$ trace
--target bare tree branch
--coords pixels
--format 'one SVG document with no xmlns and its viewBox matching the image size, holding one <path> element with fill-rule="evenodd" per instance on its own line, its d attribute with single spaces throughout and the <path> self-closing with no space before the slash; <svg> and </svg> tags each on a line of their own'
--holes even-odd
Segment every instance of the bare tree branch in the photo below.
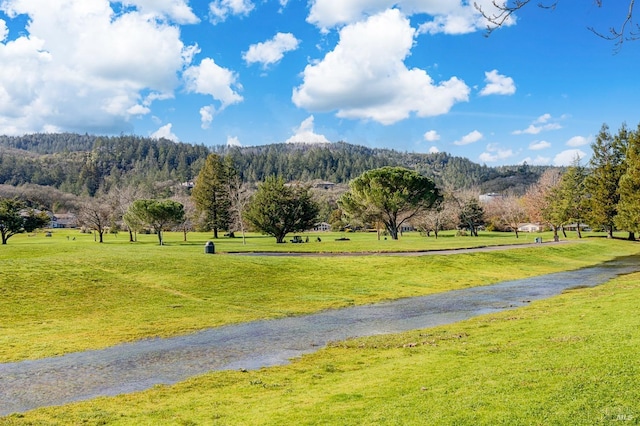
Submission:
<svg viewBox="0 0 640 426">
<path fill-rule="evenodd" d="M 488 22 L 487 27 L 486 36 L 490 36 L 492 32 L 506 24 L 516 12 L 528 5 L 533 0 L 518 0 L 508 1 L 493 0 L 492 3 L 494 9 L 490 12 L 486 10 L 480 5 L 474 2 L 474 7 Z M 627 13 L 619 27 L 610 27 L 608 33 L 603 33 L 592 27 L 588 27 L 589 31 L 604 39 L 615 42 L 615 52 L 619 51 L 625 41 L 630 41 L 640 39 L 640 25 L 633 22 L 633 15 L 635 4 L 635 0 L 629 0 L 629 4 Z M 546 9 L 554 9 L 561 0 L 554 0 L 548 3 L 538 3 L 538 7 Z M 595 0 L 596 7 L 602 7 L 603 0 Z"/>
</svg>

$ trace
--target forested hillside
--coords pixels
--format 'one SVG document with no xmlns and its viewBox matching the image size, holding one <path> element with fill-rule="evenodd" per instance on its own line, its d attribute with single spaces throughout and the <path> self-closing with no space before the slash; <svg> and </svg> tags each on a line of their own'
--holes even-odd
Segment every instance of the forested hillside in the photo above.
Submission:
<svg viewBox="0 0 640 426">
<path fill-rule="evenodd" d="M 476 164 L 465 158 L 451 156 L 445 153 L 429 154 L 405 153 L 387 149 L 375 149 L 343 143 L 314 145 L 296 144 L 278 144 L 250 147 L 211 147 L 132 136 L 106 137 L 63 133 L 59 134 L 36 134 L 17 137 L 0 136 L 0 184 L 18 185 L 33 184 L 54 187 L 62 192 L 93 195 L 102 189 L 107 190 L 114 185 L 152 187 L 164 182 L 183 182 L 193 180 L 198 173 L 207 155 L 212 152 L 232 158 L 244 181 L 251 182 L 263 181 L 267 176 L 278 175 L 289 181 L 303 181 L 318 180 L 345 183 L 367 170 L 388 165 L 408 167 L 432 178 L 440 186 L 462 188 L 475 186 L 486 192 L 498 192 L 509 190 L 521 193 L 541 175 L 545 168 L 524 165 L 494 168 Z"/>
</svg>

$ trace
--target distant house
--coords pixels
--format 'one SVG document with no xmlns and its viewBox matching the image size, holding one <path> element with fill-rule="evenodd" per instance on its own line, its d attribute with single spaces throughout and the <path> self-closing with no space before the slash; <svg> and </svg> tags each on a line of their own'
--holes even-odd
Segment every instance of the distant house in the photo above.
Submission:
<svg viewBox="0 0 640 426">
<path fill-rule="evenodd" d="M 518 227 L 518 231 L 521 232 L 530 232 L 528 233 L 538 232 L 542 231 L 542 227 L 538 224 L 530 223 L 523 223 L 525 224 L 520 224 Z"/>
<path fill-rule="evenodd" d="M 321 223 L 316 224 L 313 229 L 314 232 L 327 232 L 331 230 L 331 226 L 329 223 L 325 222 L 321 222 Z"/>
<path fill-rule="evenodd" d="M 578 227 L 578 225 L 577 223 L 573 223 L 564 226 L 564 229 L 568 231 L 576 231 Z M 588 224 L 580 223 L 580 230 L 583 231 L 590 231 L 591 229 Z"/>
<path fill-rule="evenodd" d="M 336 184 L 332 182 L 328 182 L 324 181 L 326 182 L 316 182 L 313 184 L 314 188 L 318 189 L 322 189 L 327 190 L 332 189 L 335 185 Z"/>
<path fill-rule="evenodd" d="M 489 203 L 495 200 L 501 199 L 504 197 L 500 194 L 494 193 L 486 193 L 488 194 L 483 194 L 479 195 L 479 201 L 485 203 Z"/>
<path fill-rule="evenodd" d="M 56 214 L 52 216 L 51 223 L 51 228 L 77 228 L 78 224 L 77 216 L 72 213 L 59 213 L 61 214 Z"/>
</svg>

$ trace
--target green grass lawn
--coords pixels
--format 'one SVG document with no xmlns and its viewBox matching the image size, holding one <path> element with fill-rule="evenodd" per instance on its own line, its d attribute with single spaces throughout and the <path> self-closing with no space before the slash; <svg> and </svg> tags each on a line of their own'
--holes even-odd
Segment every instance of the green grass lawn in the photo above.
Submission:
<svg viewBox="0 0 640 426">
<path fill-rule="evenodd" d="M 37 410 L 0 419 L 0 423 L 8 425 L 64 425 L 68 424 L 177 425 L 432 425 L 561 425 L 638 424 L 640 418 L 640 362 L 637 355 L 640 344 L 640 316 L 636 313 L 640 294 L 640 274 L 631 274 L 598 287 L 572 290 L 554 298 L 535 302 L 526 307 L 480 317 L 451 325 L 388 336 L 379 336 L 334 343 L 328 348 L 296 360 L 291 365 L 246 372 L 234 371 L 210 373 L 173 386 L 160 386 L 144 392 Z"/>
<path fill-rule="evenodd" d="M 111 235 L 105 244 L 96 244 L 90 235 L 56 233 L 51 238 L 15 236 L 0 251 L 0 362 L 39 358 L 88 349 L 100 348 L 153 336 L 173 336 L 220 325 L 315 312 L 320 310 L 428 294 L 591 265 L 617 256 L 640 252 L 640 245 L 619 240 L 609 241 L 599 238 L 584 239 L 585 243 L 534 247 L 490 253 L 458 254 L 454 256 L 430 256 L 408 257 L 385 256 L 327 257 L 247 257 L 224 254 L 206 256 L 201 243 L 182 244 L 180 234 L 167 235 L 168 246 L 158 246 L 154 236 L 141 236 L 140 242 L 131 245 L 121 233 L 117 239 Z M 411 235 L 396 243 L 401 247 L 428 245 L 435 241 Z M 505 237 L 490 235 L 476 240 L 480 244 Z M 270 248 L 279 245 L 261 240 L 260 246 Z M 313 246 L 309 244 L 286 244 L 291 247 Z M 354 234 L 355 239 L 366 238 L 368 234 Z"/>
</svg>

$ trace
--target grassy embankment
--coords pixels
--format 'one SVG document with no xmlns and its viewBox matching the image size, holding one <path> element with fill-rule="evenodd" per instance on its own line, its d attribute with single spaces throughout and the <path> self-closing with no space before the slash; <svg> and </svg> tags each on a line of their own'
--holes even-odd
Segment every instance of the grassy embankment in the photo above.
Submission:
<svg viewBox="0 0 640 426">
<path fill-rule="evenodd" d="M 379 336 L 338 343 L 286 366 L 247 372 L 215 372 L 172 386 L 160 386 L 146 392 L 33 411 L 0 419 L 3 424 L 119 424 L 142 425 L 169 424 L 184 425 L 205 424 L 244 425 L 248 424 L 405 425 L 440 424 L 498 425 L 529 424 L 637 424 L 640 419 L 640 364 L 637 353 L 640 342 L 640 318 L 636 312 L 640 293 L 640 274 L 631 274 L 596 288 L 571 290 L 562 295 L 515 310 L 484 316 L 447 326 L 389 336 Z M 98 249 L 101 275 L 113 277 L 74 294 L 71 288 L 58 298 L 88 297 L 97 285 L 117 288 L 102 293 L 106 303 L 136 306 L 142 310 L 171 312 L 163 288 L 204 300 L 203 293 L 209 294 L 207 301 L 196 303 L 183 302 L 182 313 L 199 317 L 197 306 L 216 317 L 221 295 L 231 291 L 217 275 L 234 278 L 227 270 L 241 267 L 250 272 L 252 286 L 268 287 L 263 295 L 271 298 L 258 308 L 259 298 L 243 305 L 265 310 L 260 314 L 268 317 L 284 307 L 294 313 L 311 303 L 315 307 L 365 302 L 373 299 L 427 292 L 574 267 L 638 251 L 637 244 L 620 241 L 591 240 L 587 243 L 448 257 L 396 258 L 379 257 L 349 258 L 345 265 L 334 259 L 314 259 L 308 267 L 303 259 L 276 259 L 217 257 L 204 261 L 216 266 L 199 284 L 174 283 L 170 276 L 155 286 L 140 278 L 154 271 L 164 277 L 178 255 L 147 248 L 129 254 L 140 259 L 132 269 L 123 256 L 117 258 Z M 169 332 L 176 317 L 157 320 Z M 267 278 L 282 267 L 288 280 Z M 315 275 L 322 278 L 308 288 L 306 282 Z M 137 287 L 134 298 L 119 297 Z M 184 266 L 188 273 L 204 260 Z M 58 300 L 58 313 L 70 311 Z M 300 272 L 310 273 L 314 267 L 315 273 L 300 280 Z M 31 327 L 19 321 L 10 327 Z M 246 283 L 240 291 L 253 293 Z M 60 289 L 61 285 L 51 281 L 48 286 Z"/>
<path fill-rule="evenodd" d="M 640 251 L 640 246 L 622 241 L 591 240 L 586 243 L 536 247 L 492 253 L 458 254 L 454 256 L 423 256 L 415 257 L 373 256 L 301 258 L 247 257 L 228 255 L 205 255 L 202 243 L 182 245 L 176 242 L 160 248 L 151 235 L 135 244 L 129 244 L 123 236 L 103 244 L 93 243 L 93 237 L 76 235 L 75 241 L 55 232 L 53 238 L 16 236 L 0 250 L 0 362 L 39 358 L 87 349 L 100 348 L 147 337 L 176 335 L 225 324 L 308 313 L 320 310 L 438 292 L 587 266 L 618 256 Z M 388 242 L 400 248 L 426 249 L 433 245 L 433 239 L 408 236 L 399 242 Z M 493 234 L 480 239 L 461 238 L 479 244 L 501 240 Z M 355 235 L 354 245 L 365 244 L 367 238 L 375 240 L 375 235 Z M 262 247 L 274 248 L 273 238 L 265 242 L 256 237 Z M 310 244 L 286 244 L 293 247 L 314 245 Z M 179 234 L 167 237 L 179 242 Z"/>
</svg>

